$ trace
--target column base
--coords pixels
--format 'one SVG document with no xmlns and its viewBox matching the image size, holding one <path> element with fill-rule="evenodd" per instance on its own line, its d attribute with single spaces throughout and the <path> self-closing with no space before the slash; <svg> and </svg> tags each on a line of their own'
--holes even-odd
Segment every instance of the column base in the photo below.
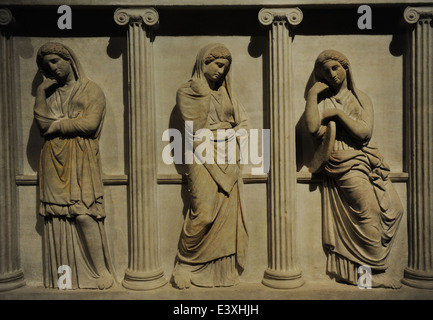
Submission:
<svg viewBox="0 0 433 320">
<path fill-rule="evenodd" d="M 432 272 L 428 272 L 418 271 L 408 268 L 407 267 L 404 271 L 404 278 L 400 281 L 404 284 L 415 288 L 426 289 L 433 289 L 433 274 Z"/>
<path fill-rule="evenodd" d="M 267 269 L 264 274 L 264 277 L 262 281 L 262 284 L 269 287 L 277 289 L 292 289 L 297 288 L 302 286 L 305 282 L 300 271 L 280 271 L 269 269 Z"/>
<path fill-rule="evenodd" d="M 154 289 L 159 288 L 167 284 L 167 281 L 164 276 L 164 271 L 160 270 L 149 272 L 141 272 L 133 271 L 128 269 L 125 273 L 124 279 L 121 284 L 126 288 L 132 290 L 150 290 Z"/>
<path fill-rule="evenodd" d="M 3 291 L 7 291 L 15 289 L 21 287 L 25 285 L 24 276 L 23 272 L 20 270 L 2 275 L 0 275 L 0 292 Z"/>
</svg>

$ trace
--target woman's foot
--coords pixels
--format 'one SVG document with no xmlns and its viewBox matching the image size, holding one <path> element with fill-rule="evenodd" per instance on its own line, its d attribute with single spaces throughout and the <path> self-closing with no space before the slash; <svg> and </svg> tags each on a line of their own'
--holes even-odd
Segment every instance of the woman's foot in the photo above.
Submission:
<svg viewBox="0 0 433 320">
<path fill-rule="evenodd" d="M 191 282 L 190 273 L 185 267 L 182 267 L 179 263 L 175 268 L 175 269 L 173 273 L 173 280 L 178 289 L 186 289 L 190 287 L 191 286 Z"/>
<path fill-rule="evenodd" d="M 114 282 L 113 276 L 107 270 L 103 272 L 102 271 L 98 281 L 98 288 L 101 290 L 108 289 L 113 286 Z"/>
<path fill-rule="evenodd" d="M 402 284 L 398 281 L 393 279 L 386 274 L 385 273 L 381 273 L 379 274 L 373 274 L 372 277 L 372 287 L 377 288 L 385 288 L 398 289 L 402 287 Z"/>
</svg>

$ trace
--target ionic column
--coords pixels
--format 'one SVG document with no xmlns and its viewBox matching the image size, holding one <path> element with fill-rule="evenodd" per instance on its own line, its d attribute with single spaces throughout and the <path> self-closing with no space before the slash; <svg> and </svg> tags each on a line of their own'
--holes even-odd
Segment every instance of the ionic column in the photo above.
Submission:
<svg viewBox="0 0 433 320">
<path fill-rule="evenodd" d="M 269 9 L 264 8 L 259 13 L 259 20 L 263 25 L 270 26 L 269 35 L 269 75 L 270 79 L 269 104 L 269 113 L 271 137 L 271 161 L 268 190 L 269 194 L 268 233 L 268 267 L 265 271 L 262 283 L 267 286 L 274 288 L 295 288 L 303 285 L 304 281 L 301 273 L 296 264 L 296 241 L 295 232 L 296 226 L 295 222 L 296 212 L 296 185 L 297 181 L 296 168 L 295 123 L 292 89 L 291 36 L 290 26 L 299 24 L 303 17 L 302 12 L 299 8 Z"/>
<path fill-rule="evenodd" d="M 129 116 L 129 188 L 128 192 L 129 200 L 129 262 L 122 285 L 128 289 L 145 290 L 161 287 L 167 283 L 163 271 L 160 266 L 159 247 L 159 228 L 157 206 L 156 148 L 154 91 L 152 26 L 157 25 L 159 17 L 157 11 L 152 8 L 129 8 L 127 9 L 117 9 L 114 15 L 115 22 L 121 25 L 128 25 L 128 36 Z"/>
<path fill-rule="evenodd" d="M 5 28 L 12 22 L 13 18 L 11 12 L 7 9 L 0 9 L 0 123 L 0 291 L 5 291 L 20 287 L 25 284 L 24 277 L 20 264 L 19 235 L 18 219 L 19 215 L 17 203 L 17 187 L 15 181 L 16 170 L 15 165 L 17 163 L 15 151 L 17 149 L 15 112 L 16 108 L 14 86 L 14 67 L 13 63 L 14 59 L 12 38 L 8 36 Z"/>
<path fill-rule="evenodd" d="M 408 95 L 409 103 L 409 130 L 408 134 L 409 172 L 408 199 L 409 203 L 408 222 L 408 265 L 404 272 L 403 284 L 419 288 L 433 289 L 433 31 L 432 27 L 433 7 L 407 7 L 404 13 L 404 17 L 407 23 L 415 25 L 410 35 L 409 66 L 409 74 L 408 85 L 410 91 Z"/>
</svg>

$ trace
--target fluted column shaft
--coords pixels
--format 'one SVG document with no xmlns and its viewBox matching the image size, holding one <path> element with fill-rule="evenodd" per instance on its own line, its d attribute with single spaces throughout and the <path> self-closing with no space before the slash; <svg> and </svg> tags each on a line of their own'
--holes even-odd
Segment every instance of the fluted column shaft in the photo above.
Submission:
<svg viewBox="0 0 433 320">
<path fill-rule="evenodd" d="M 405 9 L 404 17 L 407 23 L 414 24 L 414 28 L 410 35 L 409 67 L 410 91 L 408 96 L 409 100 L 409 137 L 408 141 L 409 149 L 409 186 L 408 199 L 409 203 L 408 222 L 408 248 L 409 252 L 408 265 L 404 273 L 403 283 L 418 288 L 426 288 L 433 289 L 433 31 L 432 27 L 433 7 L 409 7 Z"/>
<path fill-rule="evenodd" d="M 12 37 L 8 37 L 6 33 L 3 29 L 12 22 L 13 18 L 9 9 L 0 9 L 0 43 L 0 155 L 0 291 L 10 290 L 25 285 L 24 278 L 20 265 L 19 232 L 18 221 L 19 215 L 17 203 L 17 187 L 15 181 L 16 170 L 15 165 L 17 163 L 15 151 L 17 147 L 16 138 L 16 125 L 15 116 L 16 108 L 14 87 L 13 50 Z"/>
<path fill-rule="evenodd" d="M 127 289 L 142 290 L 153 289 L 165 285 L 167 282 L 160 264 L 159 249 L 159 231 L 157 201 L 156 153 L 155 119 L 152 33 L 151 27 L 158 23 L 158 12 L 151 8 L 133 8 L 131 9 L 117 9 L 114 16 L 115 21 L 121 25 L 128 25 L 128 60 L 129 92 L 129 219 L 129 261 L 123 284 Z"/>
<path fill-rule="evenodd" d="M 289 26 L 299 24 L 302 19 L 302 12 L 297 8 L 289 8 L 287 9 L 262 9 L 259 14 L 259 21 L 264 25 L 269 25 L 269 113 L 271 136 L 271 161 L 268 190 L 269 194 L 268 233 L 268 267 L 264 272 L 263 284 L 275 288 L 295 288 L 303 285 L 304 281 L 296 264 L 296 241 L 295 232 L 296 226 L 295 222 L 296 212 L 296 184 L 297 180 L 296 171 L 295 125 L 294 110 L 292 103 L 293 95 L 292 96 L 291 36 Z"/>
</svg>

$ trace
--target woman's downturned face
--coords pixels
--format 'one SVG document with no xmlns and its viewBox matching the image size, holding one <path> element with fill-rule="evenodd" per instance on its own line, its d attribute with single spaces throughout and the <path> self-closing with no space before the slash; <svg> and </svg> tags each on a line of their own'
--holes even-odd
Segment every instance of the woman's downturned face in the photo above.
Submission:
<svg viewBox="0 0 433 320">
<path fill-rule="evenodd" d="M 333 87 L 337 87 L 341 85 L 344 81 L 346 78 L 346 71 L 342 65 L 337 61 L 333 60 L 329 60 L 322 65 L 322 75 L 327 83 L 331 86 Z"/>
<path fill-rule="evenodd" d="M 47 70 L 49 70 L 52 76 L 57 79 L 61 80 L 65 80 L 69 75 L 72 71 L 72 70 L 70 62 L 55 54 L 48 54 L 43 57 L 43 63 Z"/>
<path fill-rule="evenodd" d="M 207 64 L 205 64 L 203 72 L 207 80 L 213 82 L 217 82 L 221 80 L 227 74 L 229 66 L 230 66 L 230 62 L 228 59 L 222 58 L 218 58 L 220 59 L 216 59 L 211 62 Z"/>
</svg>

